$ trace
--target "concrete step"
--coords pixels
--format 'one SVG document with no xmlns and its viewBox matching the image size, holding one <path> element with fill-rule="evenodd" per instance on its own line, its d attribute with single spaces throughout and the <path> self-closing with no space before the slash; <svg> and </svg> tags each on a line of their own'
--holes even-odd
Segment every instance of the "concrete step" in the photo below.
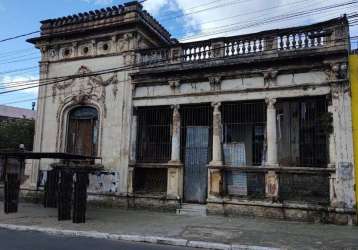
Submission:
<svg viewBox="0 0 358 250">
<path fill-rule="evenodd" d="M 177 209 L 176 212 L 178 215 L 182 215 L 197 216 L 206 216 L 207 214 L 207 212 L 206 205 L 196 204 L 183 204 L 182 203 L 181 208 Z"/>
</svg>

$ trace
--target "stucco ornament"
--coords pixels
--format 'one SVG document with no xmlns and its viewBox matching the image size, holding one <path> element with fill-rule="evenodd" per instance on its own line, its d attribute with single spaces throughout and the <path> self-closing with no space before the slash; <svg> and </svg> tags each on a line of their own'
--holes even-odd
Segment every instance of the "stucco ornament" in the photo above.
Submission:
<svg viewBox="0 0 358 250">
<path fill-rule="evenodd" d="M 266 72 L 264 72 L 264 84 L 265 88 L 269 88 L 271 84 L 271 83 L 275 83 L 278 75 L 279 73 L 279 71 L 270 69 Z"/>
<path fill-rule="evenodd" d="M 121 37 L 118 39 L 118 43 L 117 47 L 119 52 L 124 52 L 130 50 L 130 40 L 133 39 L 134 35 L 132 33 L 128 33 L 126 34 L 125 34 Z"/>
<path fill-rule="evenodd" d="M 221 76 L 209 76 L 208 78 L 210 85 L 211 90 L 214 91 L 221 90 L 221 86 L 222 78 Z"/>
<path fill-rule="evenodd" d="M 348 68 L 346 63 L 331 63 L 329 69 L 326 70 L 326 73 L 328 77 L 328 80 L 334 81 L 337 80 L 346 79 L 347 77 L 347 72 Z"/>
<path fill-rule="evenodd" d="M 106 96 L 106 87 L 112 84 L 115 92 L 116 92 L 118 81 L 116 73 L 112 73 L 114 74 L 105 81 L 100 75 L 96 75 L 90 70 L 85 66 L 81 66 L 74 75 L 77 77 L 66 81 L 60 82 L 53 85 L 53 97 L 55 101 L 56 96 L 61 100 L 59 100 L 62 105 L 60 105 L 59 112 L 61 111 L 61 107 L 71 102 L 75 105 L 81 104 L 85 104 L 89 101 L 94 101 L 98 103 L 103 106 L 105 112 L 106 110 L 105 104 Z M 106 111 L 103 115 L 106 116 Z"/>
<path fill-rule="evenodd" d="M 178 89 L 180 86 L 180 80 L 169 80 L 168 83 L 172 90 L 173 89 Z"/>
</svg>

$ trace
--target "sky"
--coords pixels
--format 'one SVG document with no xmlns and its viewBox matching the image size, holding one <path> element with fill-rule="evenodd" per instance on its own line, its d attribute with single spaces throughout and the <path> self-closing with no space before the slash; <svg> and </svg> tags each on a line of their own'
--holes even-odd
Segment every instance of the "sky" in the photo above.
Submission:
<svg viewBox="0 0 358 250">
<path fill-rule="evenodd" d="M 343 0 L 215 0 L 148 0 L 143 3 L 145 9 L 151 13 L 173 36 L 183 42 L 221 36 L 226 36 L 257 32 L 263 30 L 303 25 L 321 21 L 337 17 L 343 14 L 356 12 L 358 5 L 355 1 Z M 76 13 L 121 4 L 127 1 L 107 0 L 0 0 L 0 40 L 10 37 L 39 30 L 41 20 L 65 16 Z M 38 69 L 39 53 L 32 45 L 25 42 L 30 36 L 0 43 L 0 103 L 18 107 L 31 108 L 32 101 L 36 101 L 37 88 L 20 91 L 9 94 L 1 94 L 3 91 L 11 89 L 9 85 L 14 82 L 38 79 Z M 311 15 L 304 15 L 294 19 L 269 23 L 260 26 L 260 21 L 270 18 L 311 9 L 347 2 L 352 2 L 350 6 L 339 7 Z M 358 26 L 353 26 L 351 30 L 351 36 L 358 35 Z M 357 46 L 356 41 L 352 47 Z"/>
</svg>

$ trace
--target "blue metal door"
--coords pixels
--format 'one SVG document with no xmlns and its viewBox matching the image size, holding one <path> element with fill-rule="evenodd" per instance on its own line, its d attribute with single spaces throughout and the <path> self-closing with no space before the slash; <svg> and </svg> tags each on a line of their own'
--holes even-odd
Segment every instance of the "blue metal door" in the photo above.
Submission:
<svg viewBox="0 0 358 250">
<path fill-rule="evenodd" d="M 184 198 L 185 202 L 205 203 L 207 195 L 207 182 L 208 172 L 207 168 L 209 153 L 209 131 L 210 131 L 208 126 L 186 126 L 185 155 L 184 183 Z"/>
</svg>

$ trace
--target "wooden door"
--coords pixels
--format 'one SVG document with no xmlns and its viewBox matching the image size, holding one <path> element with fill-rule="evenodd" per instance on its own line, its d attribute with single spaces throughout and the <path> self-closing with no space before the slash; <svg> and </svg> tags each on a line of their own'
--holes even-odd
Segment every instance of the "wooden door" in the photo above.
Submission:
<svg viewBox="0 0 358 250">
<path fill-rule="evenodd" d="M 71 153 L 91 156 L 95 156 L 97 153 L 97 147 L 98 125 L 98 121 L 97 110 L 93 108 L 89 107 L 82 107 L 74 109 L 69 116 L 69 122 L 67 136 L 67 152 Z"/>
</svg>

